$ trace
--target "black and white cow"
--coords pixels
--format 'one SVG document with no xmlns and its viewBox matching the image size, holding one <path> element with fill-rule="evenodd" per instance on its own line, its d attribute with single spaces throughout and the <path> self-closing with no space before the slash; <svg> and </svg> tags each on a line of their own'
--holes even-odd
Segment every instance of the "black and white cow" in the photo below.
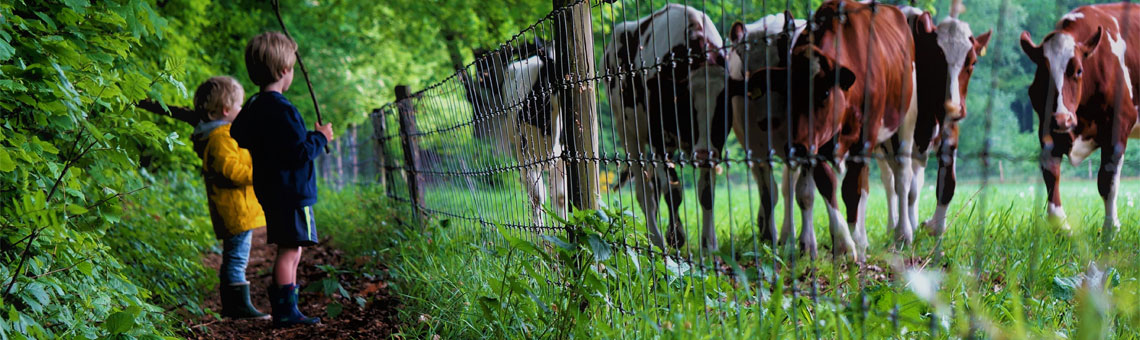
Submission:
<svg viewBox="0 0 1140 340">
<path fill-rule="evenodd" d="M 907 198 L 910 209 L 910 226 L 919 226 L 917 215 L 917 205 L 923 183 L 928 154 L 936 150 L 939 164 L 937 182 L 937 207 L 932 217 L 923 223 L 936 237 L 944 232 L 947 208 L 953 197 L 956 185 L 955 162 L 959 137 L 959 123 L 967 114 L 966 96 L 969 82 L 978 58 L 983 55 L 991 35 L 990 31 L 974 37 L 969 24 L 957 18 L 953 9 L 951 15 L 935 27 L 929 13 L 913 7 L 899 6 L 900 10 L 906 15 L 914 36 L 918 114 L 915 122 L 913 152 L 916 157 L 912 163 L 914 175 Z M 889 224 L 894 226 L 898 217 L 893 173 L 885 161 L 880 160 L 881 175 L 888 196 Z"/>
<path fill-rule="evenodd" d="M 790 13 L 768 15 L 750 24 L 735 23 L 729 32 L 733 46 L 727 58 L 730 87 L 747 86 L 748 82 L 786 81 L 786 79 L 772 79 L 770 73 L 758 71 L 766 68 L 785 66 L 789 49 L 807 26 L 806 20 L 794 19 Z M 767 160 L 777 154 L 771 150 L 785 150 L 788 140 L 786 99 L 781 93 L 758 91 L 730 91 L 733 116 L 733 130 L 737 138 L 747 150 L 749 159 Z M 774 192 L 776 185 L 770 162 L 762 161 L 751 165 L 751 171 L 759 189 L 761 205 L 757 215 L 757 225 L 762 229 L 761 238 L 767 240 L 775 240 L 778 236 L 773 213 L 777 202 Z M 785 202 L 791 202 L 791 188 L 795 186 L 795 180 L 785 171 L 783 178 L 783 194 Z M 794 205 L 785 203 L 785 229 L 791 229 Z"/>
<path fill-rule="evenodd" d="M 482 134 L 497 142 L 497 148 L 510 151 L 521 167 L 521 178 L 528 195 L 533 224 L 543 225 L 543 211 L 549 191 L 554 211 L 560 216 L 565 217 L 567 212 L 565 163 L 560 157 L 562 151 L 561 136 L 562 130 L 557 93 L 551 86 L 551 81 L 556 68 L 552 51 L 546 48 L 541 40 L 537 40 L 532 44 L 526 44 L 521 47 L 504 49 L 485 56 L 477 61 L 477 81 L 468 88 L 468 99 L 476 109 L 477 120 L 490 122 L 479 129 L 483 129 Z M 550 174 L 544 178 L 544 170 Z"/>
<path fill-rule="evenodd" d="M 685 234 L 678 215 L 681 198 L 681 187 L 672 162 L 678 162 L 672 154 L 683 151 L 682 159 L 690 159 L 700 164 L 698 188 L 703 223 L 702 242 L 705 250 L 716 251 L 717 244 L 712 211 L 714 175 L 711 165 L 722 149 L 729 129 L 726 111 L 724 58 L 722 50 L 722 38 L 709 17 L 699 10 L 678 4 L 669 4 L 648 16 L 617 24 L 613 30 L 614 40 L 604 51 L 603 68 L 607 74 L 617 75 L 606 79 L 607 91 L 613 111 L 615 128 L 630 159 L 635 161 L 628 168 L 634 183 L 637 199 L 645 214 L 650 242 L 664 250 L 667 243 L 675 248 L 685 243 Z M 670 210 L 668 235 L 661 235 L 657 225 L 659 198 L 664 191 Z"/>
</svg>

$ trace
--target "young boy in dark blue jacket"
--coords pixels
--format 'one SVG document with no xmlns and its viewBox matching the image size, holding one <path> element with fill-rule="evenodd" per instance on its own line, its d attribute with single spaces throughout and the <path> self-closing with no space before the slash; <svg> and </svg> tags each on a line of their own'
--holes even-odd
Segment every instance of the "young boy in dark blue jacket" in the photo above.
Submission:
<svg viewBox="0 0 1140 340">
<path fill-rule="evenodd" d="M 267 32 L 253 38 L 245 48 L 245 60 L 249 77 L 260 88 L 260 92 L 251 97 L 231 125 L 231 135 L 241 147 L 250 150 L 253 162 L 253 188 L 265 212 L 268 242 L 277 245 L 277 254 L 274 266 L 274 286 L 269 290 L 274 326 L 279 327 L 300 324 L 314 324 L 320 322 L 318 318 L 305 316 L 297 309 L 297 292 L 296 273 L 303 247 L 315 245 L 318 241 L 312 206 L 318 201 L 314 160 L 333 137 L 331 123 L 323 125 L 314 124 L 315 131 L 306 130 L 304 121 L 294 105 L 281 94 L 291 86 L 297 45 L 289 37 L 277 32 Z"/>
</svg>

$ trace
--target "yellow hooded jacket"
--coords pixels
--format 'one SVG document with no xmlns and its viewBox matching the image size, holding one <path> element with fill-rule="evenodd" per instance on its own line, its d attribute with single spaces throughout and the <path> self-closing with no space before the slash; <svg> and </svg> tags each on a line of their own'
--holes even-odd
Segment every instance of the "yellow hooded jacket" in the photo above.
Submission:
<svg viewBox="0 0 1140 340">
<path fill-rule="evenodd" d="M 230 135 L 230 124 L 222 121 L 202 123 L 195 130 L 193 137 L 195 148 L 202 160 L 202 171 L 206 186 L 209 209 L 216 237 L 227 238 L 242 232 L 262 227 L 266 224 L 264 212 L 255 195 L 252 183 L 252 159 L 248 150 L 239 147 L 235 140 Z"/>
</svg>

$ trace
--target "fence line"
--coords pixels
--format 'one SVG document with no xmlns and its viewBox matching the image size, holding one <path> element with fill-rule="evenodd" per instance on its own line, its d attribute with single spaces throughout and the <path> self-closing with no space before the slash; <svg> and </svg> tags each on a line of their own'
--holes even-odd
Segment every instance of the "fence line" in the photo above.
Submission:
<svg viewBox="0 0 1140 340">
<path fill-rule="evenodd" d="M 573 193 L 594 183 L 595 190 L 582 191 L 610 208 L 659 223 L 662 216 L 646 217 L 646 207 L 663 212 L 670 225 L 684 223 L 681 233 L 701 236 L 674 248 L 676 235 L 666 232 L 667 247 L 637 236 L 608 241 L 610 247 L 647 256 L 651 266 L 689 268 L 680 272 L 735 278 L 735 270 L 718 257 L 700 250 L 708 237 L 692 226 L 713 222 L 715 235 L 726 235 L 733 263 L 752 262 L 759 287 L 751 298 L 762 305 L 764 287 L 784 287 L 780 269 L 765 273 L 765 264 L 776 270 L 784 263 L 759 264 L 763 248 L 780 249 L 775 238 L 765 240 L 766 227 L 776 227 L 776 187 L 765 198 L 752 174 L 766 168 L 772 187 L 777 183 L 774 170 L 803 167 L 808 171 L 822 167 L 843 168 L 827 150 L 811 150 L 807 156 L 777 149 L 793 145 L 792 136 L 773 133 L 774 119 L 792 117 L 777 104 L 769 94 L 759 103 L 748 90 L 743 96 L 745 122 L 749 123 L 762 106 L 767 130 L 728 130 L 735 123 L 732 109 L 726 109 L 720 127 L 702 122 L 713 117 L 690 117 L 700 101 L 734 106 L 733 87 L 749 88 L 749 79 L 739 83 L 727 70 L 710 70 L 711 58 L 743 53 L 743 69 L 749 72 L 752 49 L 774 48 L 765 40 L 724 41 L 720 46 L 694 46 L 691 41 L 652 40 L 672 50 L 654 57 L 639 52 L 661 48 L 647 45 L 620 65 L 607 65 L 607 58 L 623 58 L 608 48 L 644 36 L 644 27 L 632 32 L 617 30 L 645 24 L 635 20 L 652 16 L 688 20 L 692 18 L 670 16 L 668 1 L 593 1 L 577 0 L 551 12 L 492 51 L 480 55 L 450 77 L 414 93 L 398 87 L 396 101 L 370 112 L 368 125 L 352 126 L 333 143 L 334 157 L 323 157 L 319 170 L 324 182 L 337 190 L 355 184 L 381 184 L 389 198 L 413 207 L 419 214 L 462 221 L 470 236 L 484 242 L 502 242 L 492 235 L 500 228 L 537 243 L 545 236 L 566 236 L 576 227 L 561 224 L 548 213 L 567 214 L 575 207 Z M 982 167 L 961 169 L 987 187 L 996 168 L 1003 182 L 1008 171 L 1032 178 L 1039 158 L 1036 154 L 992 150 L 989 144 L 997 79 L 991 78 L 984 117 L 986 133 L 962 137 L 987 139 L 984 150 L 957 154 L 960 164 Z M 609 313 L 646 314 L 658 323 L 665 319 L 662 311 L 679 302 L 679 294 L 666 289 L 657 294 L 632 292 L 638 288 L 613 276 L 606 281 L 620 294 Z M 791 274 L 788 292 L 797 304 L 850 306 L 850 302 L 823 292 L 817 260 L 810 260 L 806 275 Z M 698 0 L 680 2 L 716 16 L 728 27 L 728 16 L 753 19 L 776 11 L 764 2 L 759 10 L 741 6 L 736 14 Z M 866 166 L 898 156 L 924 160 L 928 155 L 893 154 L 874 149 L 851 152 L 846 161 Z M 926 320 L 904 320 L 896 313 L 870 312 L 895 324 L 928 324 L 932 335 L 939 331 L 937 314 Z M 728 138 L 717 154 L 702 155 L 695 145 L 715 134 Z M 794 335 L 821 338 L 819 320 L 802 325 L 793 312 Z M 597 110 L 594 121 L 579 120 L 582 107 L 565 110 L 571 96 Z M 718 303 L 745 303 L 735 293 L 729 301 L 702 301 L 706 324 L 720 322 L 708 312 Z M 602 46 L 589 63 L 566 63 L 566 55 L 594 50 Z M 585 145 L 567 142 L 574 138 L 559 134 L 589 132 L 592 126 L 597 136 Z M 768 150 L 754 150 L 749 144 L 753 133 L 765 136 Z M 574 185 L 572 164 L 593 166 L 578 183 Z M 589 39 L 573 34 L 573 20 L 586 20 Z M 648 231 L 621 223 L 620 235 L 643 235 Z M 668 111 L 656 108 L 669 105 L 670 98 L 690 101 Z M 670 282 L 670 276 L 650 271 L 653 282 Z M 637 83 L 631 90 L 610 88 L 625 81 Z M 982 212 L 988 203 L 984 189 L 979 191 Z M 769 70 L 757 82 L 774 83 Z M 797 268 L 797 256 L 789 257 L 786 267 Z M 1004 14 L 997 24 L 999 43 L 1004 25 Z M 783 203 L 790 206 L 798 193 L 791 192 Z M 654 102 L 652 91 L 669 92 Z M 959 193 L 957 200 L 974 200 L 968 193 Z M 622 118 L 630 113 L 659 117 Z M 701 281 L 697 291 L 714 290 Z M 719 85 L 724 95 L 709 95 Z M 978 242 L 984 241 L 984 228 L 979 228 Z M 860 14 L 840 11 L 841 18 Z M 815 89 L 814 78 L 809 78 L 807 88 Z M 764 65 L 774 65 L 767 52 Z M 741 249 L 751 249 L 751 255 L 741 256 Z M 872 19 L 880 9 L 870 6 Z M 785 84 L 794 84 L 790 71 Z M 590 72 L 592 62 L 603 64 Z M 708 181 L 712 191 L 701 191 Z M 668 23 L 661 28 L 668 29 L 679 23 Z M 941 242 L 932 253 L 941 254 Z M 677 74 L 689 77 L 668 80 Z M 791 11 L 792 0 L 783 9 Z"/>
</svg>

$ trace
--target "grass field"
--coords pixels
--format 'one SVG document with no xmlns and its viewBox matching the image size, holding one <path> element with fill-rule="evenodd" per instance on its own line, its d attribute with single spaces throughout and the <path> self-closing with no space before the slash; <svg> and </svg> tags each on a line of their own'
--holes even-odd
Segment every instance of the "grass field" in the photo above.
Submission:
<svg viewBox="0 0 1140 340">
<path fill-rule="evenodd" d="M 508 230 L 439 215 L 423 235 L 410 236 L 393 267 L 405 282 L 399 290 L 409 302 L 410 318 L 430 318 L 404 330 L 408 336 L 475 338 L 528 337 L 567 335 L 576 337 L 749 338 L 758 336 L 815 338 L 964 337 L 973 334 L 989 338 L 1131 338 L 1140 330 L 1140 230 L 1140 215 L 1134 203 L 1140 196 L 1140 180 L 1122 180 L 1118 202 L 1122 229 L 1110 244 L 1102 244 L 1099 232 L 1103 219 L 1103 204 L 1092 180 L 1064 180 L 1061 191 L 1073 231 L 1060 231 L 1044 222 L 1044 189 L 1040 182 L 996 183 L 983 187 L 977 182 L 962 183 L 948 215 L 948 232 L 940 242 L 920 231 L 913 246 L 895 251 L 886 228 L 885 197 L 876 177 L 868 206 L 869 261 L 861 267 L 831 258 L 825 210 L 816 208 L 816 232 L 821 246 L 819 262 L 803 256 L 778 258 L 768 246 L 754 242 L 753 221 L 758 200 L 750 179 L 721 177 L 716 194 L 716 218 L 722 253 L 707 257 L 696 251 L 693 241 L 684 253 L 692 262 L 674 261 L 614 247 L 599 249 L 588 243 L 570 244 L 569 248 L 596 255 L 587 267 L 570 265 L 557 255 L 569 239 Z M 516 186 L 470 192 L 465 182 L 453 186 L 437 185 L 426 190 L 427 207 L 495 223 L 526 223 L 530 220 L 523 191 Z M 644 244 L 644 226 L 629 189 L 602 195 L 610 219 L 577 221 L 601 226 L 598 238 Z M 687 189 L 683 216 L 691 241 L 698 239 L 699 207 L 693 190 Z M 1093 261 L 1106 279 L 1105 290 L 1085 289 L 1084 276 Z M 920 206 L 920 221 L 933 211 L 933 181 L 928 181 Z M 591 298 L 589 305 L 571 313 L 573 300 Z"/>
</svg>

